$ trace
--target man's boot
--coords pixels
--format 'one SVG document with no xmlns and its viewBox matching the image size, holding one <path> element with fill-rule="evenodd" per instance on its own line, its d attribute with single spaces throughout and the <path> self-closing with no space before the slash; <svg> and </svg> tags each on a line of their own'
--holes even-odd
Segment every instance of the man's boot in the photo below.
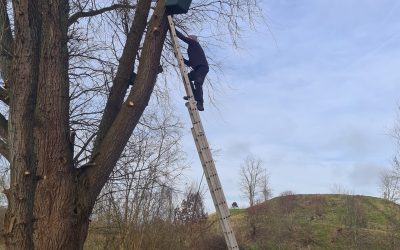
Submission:
<svg viewBox="0 0 400 250">
<path fill-rule="evenodd" d="M 204 111 L 204 108 L 203 103 L 197 102 L 197 109 L 200 111 Z"/>
</svg>

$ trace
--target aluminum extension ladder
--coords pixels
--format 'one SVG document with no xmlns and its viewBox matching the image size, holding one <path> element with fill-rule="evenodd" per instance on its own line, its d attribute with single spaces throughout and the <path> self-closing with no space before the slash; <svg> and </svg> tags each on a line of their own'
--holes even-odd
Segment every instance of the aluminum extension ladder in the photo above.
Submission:
<svg viewBox="0 0 400 250">
<path fill-rule="evenodd" d="M 188 109 L 193 126 L 191 129 L 192 133 L 202 165 L 218 217 L 229 250 L 235 250 L 239 249 L 231 224 L 229 220 L 230 214 L 214 162 L 212 156 L 208 142 L 206 137 L 196 105 L 191 87 L 178 42 L 174 23 L 171 16 L 168 16 L 168 20 L 170 29 L 170 34 L 174 49 L 176 58 L 177 58 L 180 70 L 183 80 L 186 93 L 189 98 L 188 102 L 185 104 Z"/>
</svg>

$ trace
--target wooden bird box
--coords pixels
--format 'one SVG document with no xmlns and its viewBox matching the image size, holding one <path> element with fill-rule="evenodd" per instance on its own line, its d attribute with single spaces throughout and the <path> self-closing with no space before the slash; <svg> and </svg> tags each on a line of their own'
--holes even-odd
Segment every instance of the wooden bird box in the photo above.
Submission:
<svg viewBox="0 0 400 250">
<path fill-rule="evenodd" d="M 191 2 L 191 0 L 166 0 L 165 4 L 167 11 L 169 15 L 178 14 L 183 14 L 188 12 Z"/>
</svg>

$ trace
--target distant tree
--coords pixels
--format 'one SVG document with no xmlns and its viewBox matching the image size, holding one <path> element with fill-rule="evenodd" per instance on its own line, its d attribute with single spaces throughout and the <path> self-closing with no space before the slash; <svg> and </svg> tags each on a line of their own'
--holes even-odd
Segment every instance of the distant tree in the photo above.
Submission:
<svg viewBox="0 0 400 250">
<path fill-rule="evenodd" d="M 284 196 L 288 196 L 295 195 L 295 193 L 294 192 L 290 190 L 286 190 L 286 191 L 281 192 L 279 196 L 283 197 Z"/>
<path fill-rule="evenodd" d="M 339 184 L 333 184 L 330 189 L 332 194 L 341 194 L 348 195 L 354 193 L 350 190 L 346 189 L 346 188 Z"/>
<path fill-rule="evenodd" d="M 238 206 L 237 202 L 233 202 L 231 206 L 233 208 L 238 208 Z"/>
<path fill-rule="evenodd" d="M 176 232 L 184 243 L 184 245 L 181 249 L 210 249 L 205 246 L 207 242 L 207 235 L 208 229 L 210 225 L 207 223 L 207 219 L 208 215 L 205 211 L 204 201 L 202 193 L 199 188 L 196 187 L 196 185 L 192 185 L 186 189 L 186 193 L 179 207 L 175 209 L 174 225 Z"/>
<path fill-rule="evenodd" d="M 361 249 L 360 244 L 365 240 L 363 235 L 361 234 L 362 228 L 366 228 L 368 224 L 368 220 L 365 208 L 360 200 L 359 196 L 350 195 L 346 196 L 344 209 L 345 209 L 341 219 L 342 223 L 347 226 L 350 231 L 352 249 Z"/>
<path fill-rule="evenodd" d="M 400 199 L 400 164 L 399 155 L 400 151 L 399 150 L 393 158 L 390 169 L 385 170 L 381 172 L 380 177 L 379 190 L 380 188 L 381 196 L 385 199 L 394 202 L 398 202 Z M 400 148 L 400 118 L 392 131 L 392 135 L 394 138 L 398 148 Z"/>
<path fill-rule="evenodd" d="M 195 223 L 203 221 L 207 218 L 207 214 L 205 211 L 203 197 L 199 191 L 192 187 L 187 190 L 186 198 L 182 201 L 180 206 L 175 209 L 175 223 L 181 223 L 185 224 L 190 223 Z"/>
<path fill-rule="evenodd" d="M 248 156 L 244 161 L 244 162 L 240 169 L 240 185 L 243 196 L 249 200 L 250 207 L 254 205 L 256 200 L 256 196 L 261 193 L 265 192 L 265 194 L 267 197 L 270 191 L 268 185 L 266 169 L 262 167 L 262 160 L 258 159 L 253 156 Z"/>
<path fill-rule="evenodd" d="M 397 157 L 394 157 L 392 164 L 392 168 L 388 170 L 381 172 L 380 179 L 380 188 L 382 195 L 383 198 L 390 201 L 394 202 L 398 202 L 400 199 L 400 165 L 399 161 Z"/>
<path fill-rule="evenodd" d="M 264 171 L 264 173 L 261 179 L 259 187 L 260 189 L 263 201 L 266 201 L 272 197 L 272 191 L 270 187 L 269 181 L 269 177 L 266 171 Z"/>
<path fill-rule="evenodd" d="M 387 169 L 381 172 L 380 176 L 380 180 L 379 187 L 381 194 L 382 198 L 399 204 L 400 198 L 400 161 L 399 163 L 400 150 L 398 150 L 396 155 L 393 158 L 390 169 Z M 390 242 L 391 249 L 400 249 L 400 234 L 399 236 L 400 229 L 400 225 L 397 220 L 391 219 L 388 224 L 389 233 L 388 238 L 388 242 Z M 398 112 L 397 123 L 392 131 L 392 135 L 397 145 L 397 149 L 400 149 L 400 117 Z"/>
</svg>

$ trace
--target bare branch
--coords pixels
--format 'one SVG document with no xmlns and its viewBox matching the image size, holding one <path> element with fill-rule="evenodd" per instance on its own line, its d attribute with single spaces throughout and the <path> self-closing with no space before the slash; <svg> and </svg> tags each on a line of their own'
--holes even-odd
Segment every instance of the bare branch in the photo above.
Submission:
<svg viewBox="0 0 400 250">
<path fill-rule="evenodd" d="M 13 39 L 11 30 L 10 21 L 7 12 L 7 0 L 1 0 L 0 5 L 0 71 L 4 82 L 8 81 L 11 65 L 12 57 Z"/>
<path fill-rule="evenodd" d="M 84 151 L 87 150 L 87 147 L 92 140 L 96 135 L 97 134 L 92 134 L 87 140 L 84 145 L 83 145 L 81 149 L 76 155 L 74 158 L 74 160 L 73 161 L 75 165 L 78 162 L 79 158 Z"/>
<path fill-rule="evenodd" d="M 2 140 L 0 140 L 0 154 L 9 161 L 9 148 L 7 143 Z"/>
<path fill-rule="evenodd" d="M 106 12 L 115 10 L 120 9 L 135 9 L 136 7 L 135 5 L 117 4 L 113 4 L 113 5 L 99 9 L 85 12 L 83 11 L 75 13 L 69 17 L 68 22 L 68 26 L 69 26 L 76 22 L 80 18 L 87 17 L 91 17 L 102 14 Z"/>
<path fill-rule="evenodd" d="M 6 104 L 9 105 L 9 99 L 8 94 L 6 89 L 2 87 L 0 87 L 0 100 Z"/>
<path fill-rule="evenodd" d="M 1 139 L 4 139 L 2 140 L 7 141 L 8 135 L 8 122 L 6 118 L 1 114 L 0 115 L 0 135 Z"/>
</svg>

